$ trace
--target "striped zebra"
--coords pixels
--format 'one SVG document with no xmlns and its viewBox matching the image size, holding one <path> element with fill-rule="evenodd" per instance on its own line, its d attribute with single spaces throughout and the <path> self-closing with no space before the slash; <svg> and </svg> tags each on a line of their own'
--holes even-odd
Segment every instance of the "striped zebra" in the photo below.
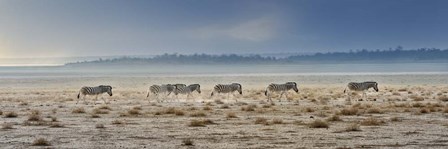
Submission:
<svg viewBox="0 0 448 149">
<path fill-rule="evenodd" d="M 175 85 L 167 84 L 164 84 L 160 85 L 153 85 L 149 87 L 147 95 L 146 99 L 147 98 L 148 98 L 150 94 L 151 93 L 156 96 L 156 98 L 157 102 L 161 102 L 159 100 L 159 94 L 166 94 L 167 97 L 168 95 L 172 93 L 171 92 L 175 91 L 176 87 Z"/>
<path fill-rule="evenodd" d="M 112 87 L 108 85 L 99 85 L 101 86 L 93 87 L 89 87 L 85 86 L 81 88 L 77 96 L 78 99 L 76 103 L 77 105 L 79 101 L 81 96 L 83 97 L 84 103 L 86 103 L 85 99 L 87 95 L 95 95 L 94 104 L 96 104 L 96 101 L 98 97 L 98 95 L 105 93 L 110 94 L 108 95 L 112 96 Z M 103 98 L 104 103 L 106 103 L 106 100 Z"/>
<path fill-rule="evenodd" d="M 232 94 L 232 96 L 235 91 L 238 91 L 241 96 L 242 94 L 242 85 L 238 83 L 234 83 L 230 84 L 219 84 L 215 85 L 215 86 L 211 94 L 211 98 L 215 93 L 227 93 L 228 97 L 227 96 L 228 100 L 231 92 Z M 236 101 L 237 101 L 236 97 L 235 100 Z"/>
<path fill-rule="evenodd" d="M 188 86 L 179 86 L 179 88 L 176 88 L 174 92 L 175 95 L 178 96 L 178 94 L 187 94 L 187 100 L 190 95 L 191 97 L 191 93 L 195 91 L 196 91 L 200 94 L 201 93 L 200 86 L 199 84 L 192 84 Z"/>
<path fill-rule="evenodd" d="M 356 82 L 352 82 L 348 83 L 347 87 L 344 89 L 344 93 L 346 93 L 347 91 L 348 99 L 351 100 L 350 93 L 350 91 L 354 91 L 357 92 L 361 91 L 363 92 L 362 97 L 363 100 L 366 95 L 366 91 L 371 88 L 373 88 L 377 93 L 378 91 L 378 84 L 377 82 L 369 81 L 367 82 L 358 83 Z M 348 87 L 348 91 L 347 89 Z"/>
<path fill-rule="evenodd" d="M 297 94 L 298 93 L 298 89 L 297 84 L 296 82 L 287 82 L 283 84 L 275 84 L 273 83 L 269 84 L 267 88 L 266 89 L 265 94 L 268 98 L 269 99 L 267 100 L 272 102 L 271 95 L 272 93 L 277 92 L 281 92 L 279 99 L 280 102 L 283 94 L 285 94 L 285 97 L 288 98 L 287 96 L 287 92 L 290 90 L 294 90 Z"/>
</svg>

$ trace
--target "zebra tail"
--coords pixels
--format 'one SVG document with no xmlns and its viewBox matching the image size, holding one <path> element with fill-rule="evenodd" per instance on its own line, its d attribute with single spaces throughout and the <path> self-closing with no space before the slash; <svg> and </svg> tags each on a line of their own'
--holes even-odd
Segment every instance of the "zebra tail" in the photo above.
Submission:
<svg viewBox="0 0 448 149">
<path fill-rule="evenodd" d="M 77 99 L 81 98 L 80 97 L 80 91 L 77 96 Z"/>
<path fill-rule="evenodd" d="M 214 92 L 212 92 L 211 95 L 212 97 L 214 94 Z"/>
<path fill-rule="evenodd" d="M 265 96 L 267 96 L 267 91 L 268 93 L 267 89 L 265 92 Z"/>
<path fill-rule="evenodd" d="M 344 93 L 346 93 L 347 86 L 344 90 Z"/>
</svg>

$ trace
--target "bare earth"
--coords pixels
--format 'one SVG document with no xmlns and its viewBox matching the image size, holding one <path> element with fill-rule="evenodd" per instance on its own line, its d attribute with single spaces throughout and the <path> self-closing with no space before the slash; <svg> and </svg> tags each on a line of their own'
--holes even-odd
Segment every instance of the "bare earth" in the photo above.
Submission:
<svg viewBox="0 0 448 149">
<path fill-rule="evenodd" d="M 199 77 L 109 77 L 103 78 L 87 77 L 65 78 L 0 78 L 0 102 L 1 110 L 0 148 L 31 148 L 46 144 L 53 148 L 265 148 L 387 148 L 391 147 L 410 148 L 448 148 L 448 75 L 391 75 L 355 76 L 289 76 Z M 186 100 L 186 96 L 179 96 L 177 101 L 174 96 L 169 96 L 165 102 L 159 103 L 152 96 L 145 100 L 147 88 L 151 84 L 161 83 L 201 83 L 202 94 L 194 93 L 194 98 Z M 380 92 L 369 91 L 367 100 L 346 102 L 347 95 L 342 92 L 349 81 L 369 81 L 371 80 L 379 81 Z M 299 93 L 289 92 L 288 100 L 283 96 L 281 101 L 267 102 L 263 89 L 270 82 L 282 83 L 287 81 L 296 81 L 299 85 Z M 87 105 L 82 101 L 76 105 L 76 96 L 80 87 L 92 85 L 108 84 L 114 86 L 112 98 L 105 94 L 101 96 L 96 105 L 93 104 L 93 97 L 87 97 Z M 215 83 L 231 83 L 240 82 L 243 86 L 243 95 L 230 96 L 229 100 L 226 95 L 210 98 L 211 89 Z M 359 99 L 361 94 L 354 95 L 354 98 Z M 105 104 L 102 99 L 111 103 Z"/>
</svg>

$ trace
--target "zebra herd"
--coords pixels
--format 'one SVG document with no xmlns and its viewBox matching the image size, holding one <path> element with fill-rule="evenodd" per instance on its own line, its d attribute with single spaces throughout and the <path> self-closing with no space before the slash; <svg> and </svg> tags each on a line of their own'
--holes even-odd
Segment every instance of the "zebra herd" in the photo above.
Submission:
<svg viewBox="0 0 448 149">
<path fill-rule="evenodd" d="M 186 84 L 163 84 L 161 85 L 153 85 L 149 87 L 146 98 L 148 98 L 152 93 L 156 98 L 157 102 L 162 102 L 158 99 L 160 94 L 164 94 L 168 97 L 172 92 L 176 97 L 180 94 L 187 95 L 187 100 L 193 92 L 201 93 L 200 85 L 198 84 L 184 85 Z M 297 93 L 299 92 L 297 82 L 288 82 L 281 84 L 276 84 L 272 83 L 268 85 L 264 93 L 267 97 L 267 101 L 273 102 L 271 97 L 273 93 L 280 93 L 279 101 L 284 94 L 286 98 L 288 98 L 287 91 L 293 90 Z M 112 96 L 112 86 L 108 85 L 102 85 L 95 87 L 89 87 L 85 86 L 81 88 L 78 94 L 76 105 L 82 97 L 85 103 L 86 95 L 95 96 L 94 102 L 96 105 L 96 101 L 99 95 L 106 93 Z M 345 89 L 344 88 L 344 93 L 347 93 L 348 99 L 351 102 L 351 98 L 350 96 L 351 92 L 363 92 L 362 98 L 366 97 L 366 91 L 372 87 L 378 93 L 378 82 L 369 81 L 367 82 L 360 82 L 362 83 L 352 82 L 348 83 Z M 236 91 L 241 95 L 243 94 L 242 89 L 242 85 L 238 83 L 233 83 L 231 84 L 219 84 L 215 85 L 212 91 L 211 96 L 212 97 L 216 94 L 227 94 L 227 98 Z M 105 99 L 102 100 L 106 103 Z M 234 100 L 237 101 L 237 99 Z"/>
</svg>

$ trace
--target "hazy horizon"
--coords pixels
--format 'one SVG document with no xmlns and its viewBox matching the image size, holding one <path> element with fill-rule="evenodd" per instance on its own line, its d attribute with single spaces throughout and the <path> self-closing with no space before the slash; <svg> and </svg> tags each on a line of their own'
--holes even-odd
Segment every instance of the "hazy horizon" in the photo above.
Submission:
<svg viewBox="0 0 448 149">
<path fill-rule="evenodd" d="M 343 0 L 337 1 L 315 0 L 296 0 L 272 1 L 268 0 L 224 1 L 211 1 L 205 0 L 185 1 L 177 0 L 161 1 L 155 0 L 151 1 L 141 0 L 128 1 L 122 0 L 105 0 L 89 1 L 84 0 L 70 1 L 48 0 L 35 1 L 0 0 L 0 58 L 73 57 L 99 56 L 136 55 L 156 55 L 166 53 L 180 53 L 184 54 L 199 53 L 215 54 L 232 53 L 240 54 L 285 53 L 310 53 L 344 51 L 360 49 L 384 49 L 393 48 L 400 45 L 408 49 L 428 47 L 444 48 L 448 47 L 446 32 L 448 32 L 448 19 L 447 1 L 439 0 L 430 0 L 426 1 L 418 0 Z"/>
</svg>

